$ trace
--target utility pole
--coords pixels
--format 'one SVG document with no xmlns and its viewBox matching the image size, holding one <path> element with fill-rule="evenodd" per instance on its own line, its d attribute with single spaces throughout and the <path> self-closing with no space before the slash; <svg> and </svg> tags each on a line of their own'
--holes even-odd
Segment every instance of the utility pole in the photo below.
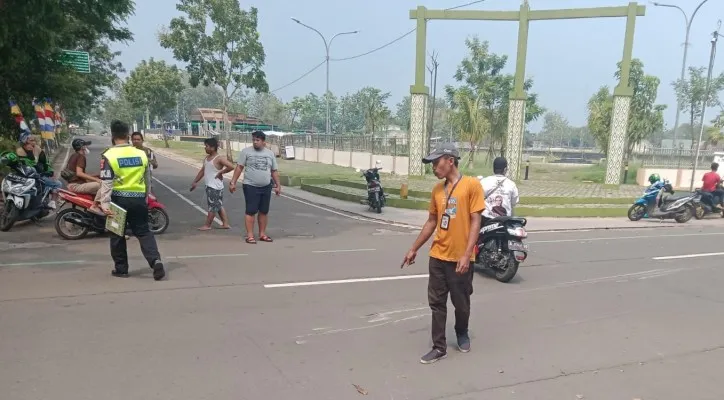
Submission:
<svg viewBox="0 0 724 400">
<path fill-rule="evenodd" d="M 437 74 L 439 64 L 438 59 L 438 53 L 434 51 L 430 56 L 431 66 L 426 67 L 430 73 L 431 77 L 431 81 L 433 85 L 432 92 L 432 100 L 430 108 L 430 115 L 429 119 L 427 136 L 428 136 L 427 141 L 428 147 L 427 151 L 430 152 L 432 147 L 431 144 L 432 135 L 434 130 L 434 116 L 436 104 Z"/>
</svg>

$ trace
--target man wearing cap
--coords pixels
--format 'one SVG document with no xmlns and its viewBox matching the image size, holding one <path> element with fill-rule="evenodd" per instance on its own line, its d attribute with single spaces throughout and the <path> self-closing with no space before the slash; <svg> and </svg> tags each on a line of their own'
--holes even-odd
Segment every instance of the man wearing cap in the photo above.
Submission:
<svg viewBox="0 0 724 400">
<path fill-rule="evenodd" d="M 519 192 L 516 184 L 505 176 L 507 172 L 507 160 L 503 157 L 497 157 L 493 163 L 493 175 L 483 178 L 480 182 L 484 192 L 486 207 L 483 213 L 483 218 L 493 218 L 503 216 L 513 216 L 513 210 L 519 201 Z"/>
<path fill-rule="evenodd" d="M 485 207 L 482 187 L 476 178 L 463 176 L 458 170 L 459 152 L 453 143 L 442 143 L 437 146 L 431 154 L 423 159 L 423 163 L 432 163 L 435 176 L 445 180 L 437 184 L 432 191 L 428 220 L 424 225 L 421 232 L 404 258 L 402 266 L 413 264 L 419 249 L 435 234 L 429 254 L 429 268 L 428 299 L 432 314 L 432 331 L 433 349 L 421 358 L 421 362 L 425 364 L 433 363 L 447 356 L 446 326 L 448 292 L 455 308 L 455 326 L 458 348 L 463 353 L 469 352 L 471 348 L 468 327 L 470 312 L 470 297 L 473 292 L 473 269 L 469 267 L 474 258 L 474 251 L 481 223 L 481 213 Z"/>
<path fill-rule="evenodd" d="M 89 153 L 87 146 L 92 143 L 78 138 L 72 141 L 71 145 L 75 152 L 70 157 L 62 174 L 67 181 L 69 190 L 78 193 L 90 194 L 95 195 L 101 187 L 101 181 L 99 176 L 93 176 L 86 173 L 87 161 L 86 155 Z"/>
</svg>

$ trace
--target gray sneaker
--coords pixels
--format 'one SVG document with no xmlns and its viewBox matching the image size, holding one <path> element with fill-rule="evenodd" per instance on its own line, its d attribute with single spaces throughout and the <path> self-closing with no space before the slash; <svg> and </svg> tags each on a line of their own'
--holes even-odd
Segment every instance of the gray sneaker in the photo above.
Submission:
<svg viewBox="0 0 724 400">
<path fill-rule="evenodd" d="M 166 275 L 164 268 L 164 266 L 161 260 L 156 260 L 152 268 L 153 270 L 153 276 L 154 280 L 159 281 L 163 279 Z"/>
<path fill-rule="evenodd" d="M 469 352 L 471 348 L 471 343 L 468 334 L 464 334 L 460 335 L 457 335 L 457 338 L 458 348 L 460 352 L 465 353 Z"/>
<path fill-rule="evenodd" d="M 433 348 L 432 350 L 423 356 L 421 358 L 420 362 L 424 364 L 430 364 L 442 359 L 446 358 L 447 355 L 446 352 L 441 351 Z"/>
</svg>

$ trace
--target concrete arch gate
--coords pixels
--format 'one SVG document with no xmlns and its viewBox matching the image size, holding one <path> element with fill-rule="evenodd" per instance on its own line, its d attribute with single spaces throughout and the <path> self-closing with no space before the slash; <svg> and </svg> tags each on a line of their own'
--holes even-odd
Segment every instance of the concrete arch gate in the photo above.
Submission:
<svg viewBox="0 0 724 400">
<path fill-rule="evenodd" d="M 621 181 L 626 138 L 630 107 L 633 90 L 629 85 L 629 81 L 636 16 L 645 16 L 645 6 L 632 2 L 626 6 L 571 9 L 531 10 L 527 0 L 523 0 L 519 11 L 445 10 L 431 10 L 422 6 L 410 11 L 410 19 L 415 19 L 417 24 L 416 33 L 415 83 L 411 87 L 411 112 L 409 176 L 420 176 L 424 174 L 424 169 L 421 161 L 428 148 L 426 129 L 427 120 L 426 115 L 429 88 L 425 86 L 426 28 L 427 20 L 518 21 L 519 25 L 514 89 L 509 95 L 510 102 L 506 140 L 506 156 L 509 166 L 509 178 L 519 180 L 525 122 L 525 107 L 527 95 L 524 90 L 525 71 L 529 25 L 529 21 L 595 18 L 626 18 L 626 24 L 620 80 L 614 91 L 614 98 L 605 183 L 611 185 L 618 185 Z"/>
</svg>

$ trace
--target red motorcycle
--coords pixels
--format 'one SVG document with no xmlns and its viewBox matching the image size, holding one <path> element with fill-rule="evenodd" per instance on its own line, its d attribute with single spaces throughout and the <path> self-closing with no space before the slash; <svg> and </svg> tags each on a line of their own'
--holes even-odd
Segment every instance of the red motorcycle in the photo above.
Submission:
<svg viewBox="0 0 724 400">
<path fill-rule="evenodd" d="M 68 202 L 72 207 L 63 209 L 57 213 L 55 220 L 55 228 L 57 233 L 66 240 L 76 240 L 84 238 L 89 232 L 104 233 L 105 229 L 106 218 L 98 214 L 89 211 L 88 209 L 93 205 L 94 199 L 94 195 L 76 193 L 63 189 L 59 189 L 59 195 L 61 202 L 59 209 Z M 161 234 L 168 228 L 170 220 L 163 204 L 157 201 L 157 198 L 153 194 L 149 194 L 147 199 L 149 214 L 149 228 L 155 234 Z"/>
</svg>

